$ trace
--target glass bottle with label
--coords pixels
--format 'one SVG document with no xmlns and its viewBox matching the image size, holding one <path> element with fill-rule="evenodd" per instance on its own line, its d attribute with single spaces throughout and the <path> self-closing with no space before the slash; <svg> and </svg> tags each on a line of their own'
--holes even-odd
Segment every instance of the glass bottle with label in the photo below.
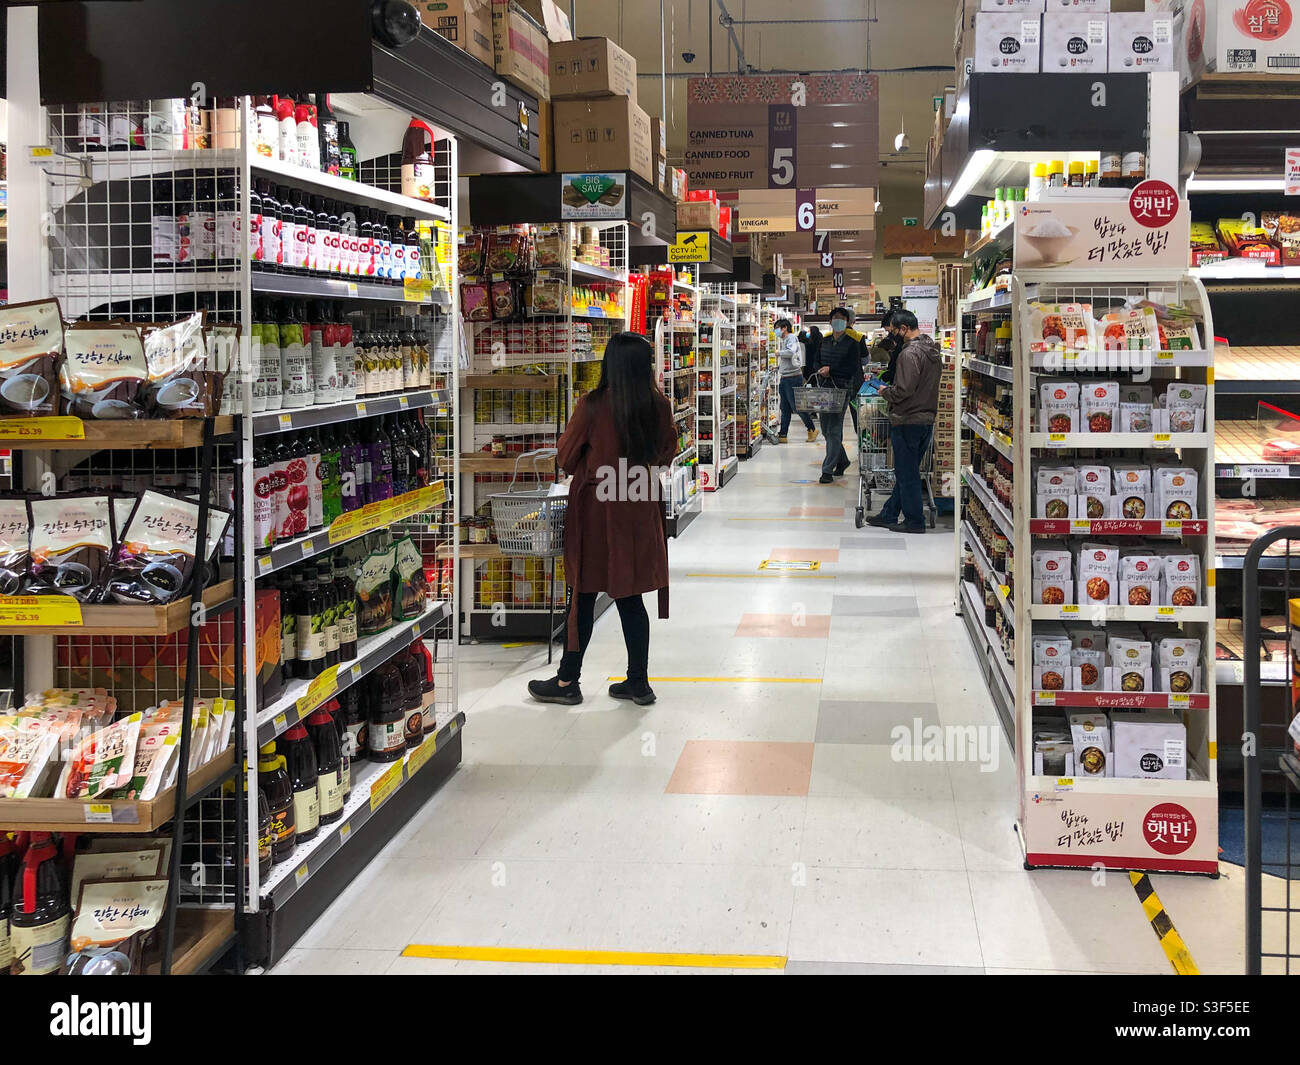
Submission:
<svg viewBox="0 0 1300 1065">
<path fill-rule="evenodd" d="M 272 845 L 272 864 L 278 864 L 290 858 L 296 843 L 293 792 L 284 758 L 277 753 L 276 743 L 270 740 L 259 749 L 258 768 L 258 785 L 270 808 Z"/>
<path fill-rule="evenodd" d="M 301 679 L 311 679 L 317 676 L 325 669 L 326 649 L 326 638 L 324 612 L 324 601 L 313 569 L 305 577 L 296 603 L 297 627 L 297 664 L 294 675 Z"/>
<path fill-rule="evenodd" d="M 340 159 L 340 176 L 347 180 L 358 181 L 358 162 L 357 151 L 350 137 L 349 122 L 341 121 L 338 125 L 338 135 Z"/>
<path fill-rule="evenodd" d="M 327 560 L 321 560 L 316 567 L 316 580 L 322 599 L 326 641 L 326 667 L 339 665 L 340 660 L 340 628 L 338 616 L 338 594 L 333 582 L 332 568 Z"/>
<path fill-rule="evenodd" d="M 403 138 L 401 168 L 402 194 L 409 197 L 430 201 L 434 200 L 435 174 L 433 160 L 433 136 L 431 128 L 421 120 L 413 118 Z"/>
<path fill-rule="evenodd" d="M 70 905 L 64 864 L 51 834 L 46 832 L 34 832 L 20 866 L 14 877 L 9 919 L 11 949 L 14 961 L 23 975 L 44 975 L 58 973 L 67 959 L 70 918 Z"/>
<path fill-rule="evenodd" d="M 336 612 L 339 624 L 339 652 L 340 662 L 347 662 L 357 657 L 358 622 L 358 604 L 355 586 L 346 560 L 341 554 L 334 558 L 333 569 L 333 582 L 337 598 L 337 608 Z"/>
<path fill-rule="evenodd" d="M 1120 153 L 1109 150 L 1104 150 L 1100 153 L 1098 186 L 1102 188 L 1118 188 L 1123 187 L 1122 169 L 1122 157 Z"/>
<path fill-rule="evenodd" d="M 283 407 L 301 407 L 310 405 L 314 397 L 314 378 L 303 318 L 295 300 L 285 300 L 281 303 L 279 327 L 282 401 Z"/>
<path fill-rule="evenodd" d="M 320 468 L 322 499 L 322 524 L 327 527 L 342 514 L 340 475 L 340 450 L 337 438 L 332 427 L 326 427 L 321 434 Z"/>
<path fill-rule="evenodd" d="M 268 96 L 261 95 L 252 97 L 253 111 L 253 125 L 254 153 L 259 160 L 276 160 L 280 159 L 279 144 L 279 130 L 274 108 L 272 107 Z"/>
<path fill-rule="evenodd" d="M 10 839 L 7 833 L 0 833 L 0 975 L 8 974 L 13 958 L 10 936 L 10 927 L 9 922 L 14 879 L 20 864 L 20 858 L 16 844 Z"/>
<path fill-rule="evenodd" d="M 423 739 L 424 725 L 422 706 L 423 680 L 419 664 L 408 649 L 395 658 L 402 684 L 402 703 L 405 714 L 404 727 L 405 744 L 408 749 L 418 746 Z"/>
<path fill-rule="evenodd" d="M 368 758 L 369 754 L 368 716 L 364 700 L 366 689 L 365 684 L 354 684 L 340 693 L 338 700 L 344 735 L 343 740 L 344 750 L 349 760 L 353 765 Z"/>
<path fill-rule="evenodd" d="M 1122 187 L 1134 188 L 1146 179 L 1146 161 L 1145 154 L 1140 151 L 1134 151 L 1123 154 L 1121 165 Z"/>
<path fill-rule="evenodd" d="M 280 743 L 292 789 L 297 843 L 307 843 L 318 834 L 320 822 L 320 807 L 318 785 L 318 772 L 315 748 L 303 724 L 299 723 L 290 728 L 283 736 Z"/>
</svg>

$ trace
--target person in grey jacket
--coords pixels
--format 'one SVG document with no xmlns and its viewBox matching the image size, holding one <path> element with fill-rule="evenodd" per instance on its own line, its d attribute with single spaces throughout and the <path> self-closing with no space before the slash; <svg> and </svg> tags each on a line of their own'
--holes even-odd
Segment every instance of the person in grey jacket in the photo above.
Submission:
<svg viewBox="0 0 1300 1065">
<path fill-rule="evenodd" d="M 777 319 L 774 325 L 778 340 L 778 377 L 780 404 L 780 426 L 778 443 L 786 443 L 788 430 L 794 408 L 795 388 L 803 384 L 803 368 L 806 362 L 806 351 L 804 346 L 794 334 L 790 319 Z M 808 433 L 808 442 L 816 441 L 817 430 L 809 413 L 797 412 Z"/>
<path fill-rule="evenodd" d="M 941 350 L 930 336 L 920 333 L 915 313 L 905 310 L 894 311 L 892 324 L 898 327 L 905 343 L 898 356 L 892 383 L 883 385 L 879 394 L 887 401 L 891 428 L 890 436 L 895 470 L 895 488 L 878 514 L 868 519 L 870 525 L 910 533 L 924 533 L 926 529 L 922 501 L 920 466 L 930 444 L 937 412 L 942 363 Z M 900 528 L 897 524 L 900 513 L 904 520 Z"/>
</svg>

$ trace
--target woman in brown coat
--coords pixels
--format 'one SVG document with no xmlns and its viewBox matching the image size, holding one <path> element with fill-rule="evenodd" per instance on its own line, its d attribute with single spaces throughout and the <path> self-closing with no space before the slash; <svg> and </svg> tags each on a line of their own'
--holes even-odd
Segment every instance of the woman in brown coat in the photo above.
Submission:
<svg viewBox="0 0 1300 1065">
<path fill-rule="evenodd" d="M 558 446 L 558 465 L 571 474 L 565 530 L 565 575 L 573 596 L 567 623 L 567 645 L 556 678 L 528 682 L 529 693 L 539 701 L 575 705 L 583 701 L 579 681 L 583 657 L 592 634 L 595 602 L 599 592 L 608 592 L 618 608 L 628 654 L 627 681 L 610 686 L 610 695 L 646 706 L 656 700 L 648 681 L 649 619 L 641 597 L 647 591 L 659 591 L 659 617 L 667 617 L 668 563 L 660 474 L 677 452 L 677 436 L 671 405 L 654 382 L 652 345 L 641 335 L 623 331 L 607 343 L 599 386 L 578 402 Z"/>
</svg>

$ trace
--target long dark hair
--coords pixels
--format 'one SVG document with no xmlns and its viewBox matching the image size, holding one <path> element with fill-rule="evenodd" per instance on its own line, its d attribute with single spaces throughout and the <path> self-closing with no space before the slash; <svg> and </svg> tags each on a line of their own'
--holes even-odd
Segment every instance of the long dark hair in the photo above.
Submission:
<svg viewBox="0 0 1300 1065">
<path fill-rule="evenodd" d="M 657 456 L 660 418 L 655 397 L 662 395 L 655 382 L 653 371 L 653 348 L 647 339 L 639 334 L 625 331 L 612 336 L 606 346 L 599 385 L 591 394 L 593 400 L 608 403 L 619 435 L 621 453 L 631 465 L 651 465 Z"/>
</svg>

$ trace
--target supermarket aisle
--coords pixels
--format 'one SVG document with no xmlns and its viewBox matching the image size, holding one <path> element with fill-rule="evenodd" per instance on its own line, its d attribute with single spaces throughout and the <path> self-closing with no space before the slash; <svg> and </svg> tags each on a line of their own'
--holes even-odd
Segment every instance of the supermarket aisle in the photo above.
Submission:
<svg viewBox="0 0 1300 1065">
<path fill-rule="evenodd" d="M 816 484 L 822 446 L 794 443 L 763 449 L 725 490 L 704 500 L 704 513 L 672 547 L 672 619 L 652 622 L 651 675 L 660 701 L 645 710 L 610 700 L 603 688 L 626 667 L 616 613 L 598 622 L 585 670 L 586 703 L 576 709 L 534 704 L 525 695 L 526 679 L 547 675 L 542 648 L 462 648 L 462 705 L 467 714 L 464 765 L 285 958 L 278 972 L 644 972 L 580 953 L 577 965 L 399 956 L 408 945 L 771 956 L 770 971 L 1051 971 L 1168 973 L 1170 968 L 1124 873 L 1096 886 L 1087 872 L 1024 871 L 1013 829 L 1015 770 L 952 603 L 953 540 L 948 531 L 918 537 L 853 527 L 856 481 Z M 1235 869 L 1217 882 L 1156 876 L 1156 886 L 1203 972 L 1239 968 L 1241 896 Z M 893 729 L 975 725 L 980 743 L 967 761 L 902 761 Z M 759 570 L 762 561 L 820 561 L 813 574 Z M 732 971 L 734 959 L 710 957 L 674 972 Z"/>
</svg>

